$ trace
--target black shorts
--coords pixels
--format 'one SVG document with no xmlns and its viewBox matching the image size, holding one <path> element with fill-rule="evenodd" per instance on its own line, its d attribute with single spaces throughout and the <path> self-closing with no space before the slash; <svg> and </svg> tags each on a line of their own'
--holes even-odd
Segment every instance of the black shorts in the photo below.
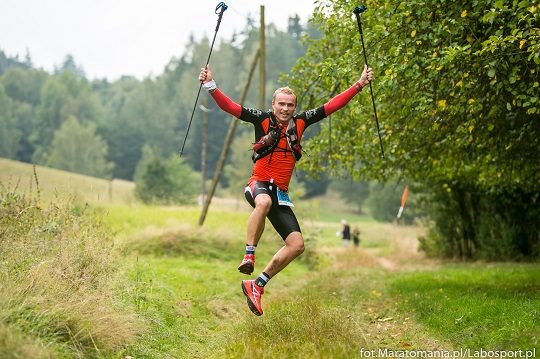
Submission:
<svg viewBox="0 0 540 359">
<path fill-rule="evenodd" d="M 262 193 L 268 194 L 272 200 L 272 206 L 267 216 L 275 230 L 279 233 L 284 241 L 291 232 L 301 232 L 299 224 L 295 215 L 290 206 L 279 205 L 277 199 L 277 187 L 269 182 L 253 181 L 245 187 L 245 195 L 246 199 L 251 206 L 255 208 L 255 204 L 254 200 L 256 196 Z"/>
</svg>

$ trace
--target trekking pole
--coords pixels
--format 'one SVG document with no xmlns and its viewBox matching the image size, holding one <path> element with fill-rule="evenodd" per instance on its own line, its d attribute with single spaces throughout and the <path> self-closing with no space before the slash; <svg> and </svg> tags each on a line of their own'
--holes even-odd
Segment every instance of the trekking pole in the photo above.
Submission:
<svg viewBox="0 0 540 359">
<path fill-rule="evenodd" d="M 208 66 L 216 38 L 224 12 L 228 7 L 224 2 L 220 2 L 216 7 L 215 12 L 218 16 L 217 24 L 215 30 L 215 31 L 208 56 L 206 63 L 205 68 Z M 193 108 L 191 116 L 186 132 L 180 152 L 180 157 L 182 156 L 184 148 L 188 135 L 197 105 L 203 83 L 201 82 L 199 87 Z"/>
<path fill-rule="evenodd" d="M 353 11 L 356 16 L 358 26 L 359 30 L 362 47 L 366 66 L 369 67 L 363 37 L 362 24 L 360 14 L 366 11 L 367 9 L 365 5 L 361 5 L 356 7 Z M 380 132 L 379 125 L 376 108 L 375 101 L 373 93 L 371 80 L 369 81 L 369 85 L 372 102 L 374 113 L 375 120 L 376 124 L 377 134 L 378 134 L 381 151 L 381 155 L 383 159 L 385 158 L 383 145 L 382 138 Z"/>
</svg>

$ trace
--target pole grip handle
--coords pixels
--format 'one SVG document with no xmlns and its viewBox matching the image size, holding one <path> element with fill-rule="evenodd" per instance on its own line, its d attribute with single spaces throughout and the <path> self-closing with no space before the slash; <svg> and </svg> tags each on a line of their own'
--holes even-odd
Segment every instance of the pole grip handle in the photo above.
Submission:
<svg viewBox="0 0 540 359">
<path fill-rule="evenodd" d="M 215 32 L 217 32 L 219 28 L 223 15 L 223 14 L 228 8 L 228 7 L 224 2 L 220 2 L 216 7 L 215 12 L 215 14 L 218 14 L 218 19 L 216 27 Z"/>
</svg>

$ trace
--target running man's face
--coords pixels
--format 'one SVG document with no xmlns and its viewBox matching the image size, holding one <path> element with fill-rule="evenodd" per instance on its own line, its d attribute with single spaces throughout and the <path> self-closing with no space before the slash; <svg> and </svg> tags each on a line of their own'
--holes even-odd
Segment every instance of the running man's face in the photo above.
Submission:
<svg viewBox="0 0 540 359">
<path fill-rule="evenodd" d="M 275 95 L 275 99 L 272 102 L 272 106 L 273 112 L 276 118 L 282 123 L 287 123 L 294 114 L 296 106 L 296 98 L 293 94 L 279 93 Z"/>
</svg>

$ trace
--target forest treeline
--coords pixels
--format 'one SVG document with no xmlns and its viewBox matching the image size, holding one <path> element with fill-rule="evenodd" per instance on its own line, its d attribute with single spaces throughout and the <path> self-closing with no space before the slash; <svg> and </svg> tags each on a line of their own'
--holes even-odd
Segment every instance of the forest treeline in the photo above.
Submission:
<svg viewBox="0 0 540 359">
<path fill-rule="evenodd" d="M 307 196 L 324 192 L 330 179 L 339 178 L 344 192 L 363 200 L 366 196 L 358 184 L 373 180 L 386 184 L 398 197 L 404 183 L 409 185 L 430 229 L 421 246 L 428 254 L 466 259 L 537 259 L 540 255 L 540 75 L 540 8 L 532 1 L 400 1 L 367 0 L 368 11 L 362 15 L 367 55 L 376 73 L 374 91 L 386 154 L 384 160 L 380 155 L 368 89 L 344 110 L 306 132 L 305 155 L 299 164 L 296 179 L 303 183 Z M 179 58 L 173 58 L 158 77 L 141 80 L 126 76 L 114 82 L 85 79 L 84 72 L 69 55 L 53 75 L 32 66 L 30 55 L 23 60 L 8 58 L 0 52 L 0 156 L 103 177 L 134 179 L 139 163 L 150 163 L 147 157 L 172 158 L 182 143 L 198 85 L 197 75 L 209 52 L 209 39 L 192 39 Z M 303 25 L 298 17 L 290 17 L 288 29 L 281 31 L 271 24 L 267 28 L 267 71 L 266 90 L 268 107 L 271 94 L 278 85 L 287 84 L 297 91 L 300 110 L 316 107 L 349 86 L 359 76 L 364 60 L 356 21 L 349 1 L 334 0 L 318 3 L 309 26 Z M 221 39 L 210 61 L 218 85 L 232 98 L 237 100 L 258 45 L 258 30 L 254 21 L 247 21 L 244 31 L 228 39 Z M 249 144 L 254 140 L 248 126 L 239 126 L 222 185 L 244 179 L 249 168 Z M 209 101 L 208 174 L 213 172 L 230 120 Z M 201 170 L 201 111 L 197 111 L 180 166 L 186 165 L 195 172 Z M 246 105 L 257 108 L 258 79 L 255 75 Z M 389 202 L 381 190 L 378 198 L 371 198 L 372 203 Z M 178 160 L 158 163 L 162 168 Z"/>
<path fill-rule="evenodd" d="M 0 156 L 100 177 L 111 177 L 132 180 L 145 146 L 154 148 L 166 157 L 179 152 L 198 88 L 197 76 L 206 59 L 210 46 L 208 38 L 195 39 L 192 35 L 180 58 L 172 58 L 159 75 L 141 80 L 127 75 L 113 82 L 103 79 L 87 79 L 83 69 L 71 55 L 67 55 L 61 65 L 52 73 L 33 67 L 30 53 L 23 59 L 7 57 L 4 52 L 0 52 L 0 98 L 2 134 L 0 140 Z M 232 99 L 238 99 L 250 63 L 258 46 L 258 29 L 249 18 L 243 30 L 229 38 L 218 39 L 211 63 L 220 86 Z M 283 31 L 270 24 L 267 28 L 267 50 L 271 55 L 279 50 L 281 56 L 268 56 L 266 63 L 268 96 L 278 81 L 281 74 L 288 71 L 306 50 L 299 39 L 306 30 L 298 16 L 289 18 L 289 27 Z M 207 152 L 208 173 L 212 172 L 222 147 L 229 120 L 210 103 L 209 121 L 210 125 Z M 185 161 L 196 171 L 200 170 L 201 120 L 202 111 L 197 110 L 186 146 Z M 254 77 L 247 103 L 256 106 L 258 79 Z"/>
</svg>

